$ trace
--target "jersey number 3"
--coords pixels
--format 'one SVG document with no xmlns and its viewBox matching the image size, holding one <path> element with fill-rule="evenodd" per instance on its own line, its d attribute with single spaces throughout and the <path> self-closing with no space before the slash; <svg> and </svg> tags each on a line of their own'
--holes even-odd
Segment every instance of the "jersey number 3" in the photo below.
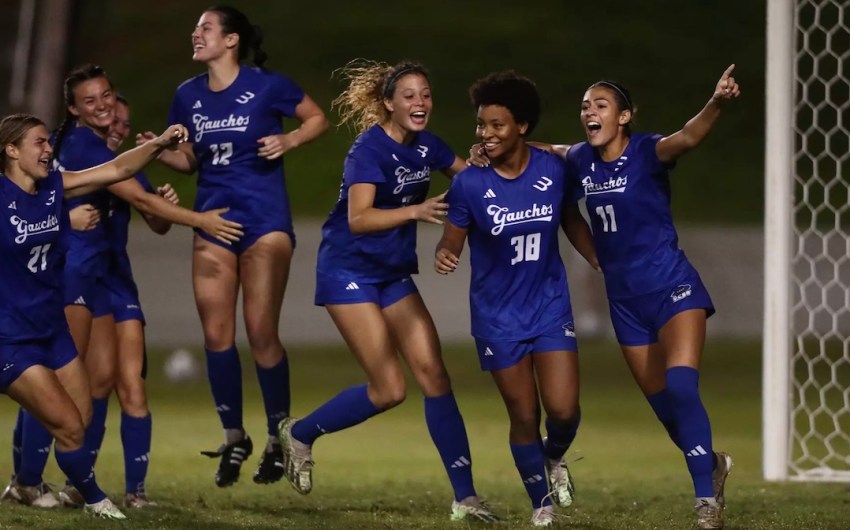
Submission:
<svg viewBox="0 0 850 530">
<path fill-rule="evenodd" d="M 524 261 L 539 261 L 541 233 L 531 233 L 533 234 L 522 235 L 511 238 L 510 242 L 516 253 L 511 261 L 511 265 Z"/>
<path fill-rule="evenodd" d="M 33 247 L 30 252 L 31 258 L 27 265 L 28 269 L 32 272 L 36 274 L 39 270 L 44 271 L 47 267 L 47 254 L 52 244 L 48 243 L 46 244 Z"/>
</svg>

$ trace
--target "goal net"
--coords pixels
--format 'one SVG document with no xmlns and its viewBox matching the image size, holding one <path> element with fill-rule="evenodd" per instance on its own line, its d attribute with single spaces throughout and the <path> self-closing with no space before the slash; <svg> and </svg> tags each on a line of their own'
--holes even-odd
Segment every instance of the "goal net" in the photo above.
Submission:
<svg viewBox="0 0 850 530">
<path fill-rule="evenodd" d="M 765 284 L 763 402 L 764 476 L 768 480 L 850 481 L 850 191 L 850 7 L 848 0 L 768 0 L 767 63 Z"/>
</svg>

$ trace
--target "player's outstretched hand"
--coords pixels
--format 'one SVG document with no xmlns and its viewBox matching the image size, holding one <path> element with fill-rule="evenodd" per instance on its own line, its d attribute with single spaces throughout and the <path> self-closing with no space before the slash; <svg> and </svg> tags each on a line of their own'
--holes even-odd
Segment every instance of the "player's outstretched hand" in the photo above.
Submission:
<svg viewBox="0 0 850 530">
<path fill-rule="evenodd" d="M 442 194 L 426 199 L 423 203 L 413 206 L 414 210 L 414 219 L 418 221 L 442 225 L 443 221 L 439 218 L 447 215 L 448 205 L 444 200 L 447 192 L 443 192 Z"/>
<path fill-rule="evenodd" d="M 170 149 L 174 149 L 178 144 L 186 142 L 188 140 L 189 134 L 185 126 L 179 124 L 175 124 L 170 126 L 158 137 L 152 140 L 157 146 Z"/>
<path fill-rule="evenodd" d="M 440 248 L 435 255 L 435 262 L 434 267 L 436 272 L 442 275 L 446 275 L 455 271 L 459 262 L 459 258 L 445 248 Z"/>
<path fill-rule="evenodd" d="M 486 153 L 483 143 L 476 143 L 471 146 L 469 153 L 469 157 L 466 161 L 467 166 L 473 165 L 479 167 L 489 167 L 490 161 Z"/>
<path fill-rule="evenodd" d="M 202 213 L 203 219 L 199 228 L 211 236 L 229 245 L 233 242 L 237 242 L 244 235 L 241 224 L 223 218 L 221 215 L 227 212 L 230 208 L 220 208 L 206 211 Z"/>
<path fill-rule="evenodd" d="M 142 145 L 157 138 L 157 135 L 151 131 L 145 131 L 141 133 L 137 133 L 135 138 L 137 146 Z"/>
<path fill-rule="evenodd" d="M 732 77 L 732 73 L 735 68 L 735 64 L 732 64 L 726 69 L 717 83 L 712 99 L 722 103 L 738 97 L 740 96 L 740 88 L 734 77 Z"/>
</svg>

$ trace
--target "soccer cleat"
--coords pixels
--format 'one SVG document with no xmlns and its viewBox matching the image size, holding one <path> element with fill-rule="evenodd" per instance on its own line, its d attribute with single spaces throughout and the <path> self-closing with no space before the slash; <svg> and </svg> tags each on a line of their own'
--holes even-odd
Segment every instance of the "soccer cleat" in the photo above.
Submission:
<svg viewBox="0 0 850 530">
<path fill-rule="evenodd" d="M 272 452 L 264 451 L 257 469 L 253 476 L 253 481 L 258 484 L 268 484 L 278 482 L 284 474 L 283 452 L 280 443 L 274 443 L 272 446 Z"/>
<path fill-rule="evenodd" d="M 16 476 L 13 474 L 8 485 L 5 488 L 0 496 L 0 501 L 8 500 L 12 500 L 17 501 L 18 499 L 16 496 L 17 493 L 16 490 L 17 485 L 16 480 Z"/>
<path fill-rule="evenodd" d="M 229 444 L 224 444 L 215 451 L 202 451 L 201 454 L 212 458 L 221 458 L 218 469 L 215 476 L 215 482 L 218 487 L 227 487 L 232 485 L 238 481 L 239 476 L 242 464 L 253 453 L 253 444 L 250 438 L 246 435 L 242 440 Z"/>
<path fill-rule="evenodd" d="M 158 506 L 156 502 L 149 501 L 144 493 L 129 493 L 124 496 L 123 505 L 125 508 L 138 509 L 148 507 Z"/>
<path fill-rule="evenodd" d="M 112 502 L 109 498 L 105 498 L 102 500 L 92 504 L 85 504 L 83 511 L 98 517 L 107 519 L 122 520 L 126 519 L 126 517 Z"/>
<path fill-rule="evenodd" d="M 727 452 L 715 452 L 716 460 L 716 465 L 712 475 L 714 496 L 718 504 L 721 508 L 725 508 L 725 496 L 724 492 L 725 482 L 733 466 L 733 461 L 731 457 Z"/>
<path fill-rule="evenodd" d="M 485 522 L 498 522 L 502 520 L 498 515 L 496 515 L 488 505 L 477 497 L 468 497 L 460 501 L 453 501 L 451 507 L 450 520 L 454 521 L 465 520 L 475 520 Z"/>
<path fill-rule="evenodd" d="M 81 493 L 73 485 L 67 484 L 58 494 L 59 500 L 62 506 L 70 508 L 80 508 L 85 505 L 85 501 Z"/>
<path fill-rule="evenodd" d="M 534 510 L 531 519 L 532 526 L 539 527 L 549 527 L 553 525 L 555 517 L 554 510 L 552 505 L 546 505 Z"/>
<path fill-rule="evenodd" d="M 60 506 L 60 501 L 49 485 L 43 482 L 36 486 L 27 486 L 21 485 L 13 481 L 7 488 L 9 491 L 9 498 L 16 500 L 21 504 L 28 506 L 42 508 L 55 508 Z"/>
<path fill-rule="evenodd" d="M 297 419 L 293 417 L 288 417 L 281 421 L 278 426 L 279 432 L 278 436 L 281 443 L 283 455 L 284 473 L 293 488 L 302 495 L 308 494 L 312 489 L 312 470 L 314 466 L 310 446 L 296 440 L 292 436 L 291 430 Z"/>
<path fill-rule="evenodd" d="M 698 530 L 721 530 L 724 528 L 723 509 L 717 502 L 712 502 L 707 499 L 697 499 L 695 509 L 697 516 Z"/>
<path fill-rule="evenodd" d="M 545 464 L 551 496 L 555 504 L 564 508 L 571 506 L 575 497 L 575 486 L 567 465 L 563 457 L 557 460 L 545 458 Z"/>
</svg>

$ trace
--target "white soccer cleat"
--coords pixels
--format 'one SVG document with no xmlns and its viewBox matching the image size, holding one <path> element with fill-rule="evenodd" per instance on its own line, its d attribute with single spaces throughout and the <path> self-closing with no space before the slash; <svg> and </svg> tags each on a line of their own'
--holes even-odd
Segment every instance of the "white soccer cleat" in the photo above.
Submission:
<svg viewBox="0 0 850 530">
<path fill-rule="evenodd" d="M 453 501 L 451 507 L 450 520 L 454 521 L 467 520 L 476 520 L 484 522 L 498 522 L 502 520 L 498 515 L 496 515 L 488 505 L 477 497 L 468 497 L 460 501 Z"/>
<path fill-rule="evenodd" d="M 14 481 L 6 488 L 9 492 L 9 498 L 16 500 L 22 505 L 40 508 L 55 508 L 61 506 L 60 501 L 49 485 L 43 482 L 36 486 L 23 486 Z"/>
<path fill-rule="evenodd" d="M 312 470 L 315 462 L 312 460 L 311 447 L 293 438 L 291 430 L 297 419 L 293 417 L 287 417 L 278 424 L 278 435 L 283 453 L 284 473 L 292 487 L 300 494 L 305 495 L 312 491 Z"/>
<path fill-rule="evenodd" d="M 725 495 L 724 490 L 725 486 L 725 482 L 733 466 L 733 461 L 731 457 L 728 453 L 717 451 L 719 452 L 715 452 L 716 460 L 716 466 L 712 473 L 713 487 L 713 493 L 718 504 L 721 508 L 725 508 Z"/>
<path fill-rule="evenodd" d="M 531 519 L 532 526 L 539 527 L 549 527 L 553 525 L 555 517 L 554 510 L 552 505 L 546 505 L 548 506 L 543 506 L 534 510 Z"/>
<path fill-rule="evenodd" d="M 563 457 L 557 460 L 545 458 L 545 464 L 551 495 L 555 504 L 564 508 L 571 506 L 575 497 L 575 486 L 567 465 Z"/>
<path fill-rule="evenodd" d="M 127 518 L 112 502 L 109 498 L 106 498 L 94 504 L 85 504 L 83 510 L 97 517 L 116 520 L 123 520 Z"/>
</svg>

